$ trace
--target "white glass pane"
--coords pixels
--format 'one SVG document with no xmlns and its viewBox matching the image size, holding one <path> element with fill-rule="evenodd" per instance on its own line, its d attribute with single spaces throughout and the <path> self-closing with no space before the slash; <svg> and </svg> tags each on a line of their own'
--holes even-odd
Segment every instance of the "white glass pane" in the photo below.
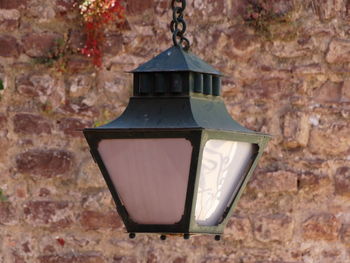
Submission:
<svg viewBox="0 0 350 263">
<path fill-rule="evenodd" d="M 251 159 L 254 153 L 254 147 L 251 143 L 217 140 L 209 140 L 206 144 L 204 148 L 203 156 L 200 174 L 198 190 L 195 211 L 195 219 L 197 224 L 205 226 L 214 226 L 220 223 L 223 215 L 227 207 L 232 201 L 235 191 L 239 185 L 240 179 L 245 175 L 247 167 L 251 164 Z"/>
<path fill-rule="evenodd" d="M 124 139 L 102 140 L 99 145 L 98 150 L 107 170 L 120 197 L 129 215 L 134 222 L 141 224 L 173 224 L 180 221 L 184 212 L 192 151 L 192 146 L 189 140 L 181 138 L 170 138 L 168 139 Z"/>
</svg>

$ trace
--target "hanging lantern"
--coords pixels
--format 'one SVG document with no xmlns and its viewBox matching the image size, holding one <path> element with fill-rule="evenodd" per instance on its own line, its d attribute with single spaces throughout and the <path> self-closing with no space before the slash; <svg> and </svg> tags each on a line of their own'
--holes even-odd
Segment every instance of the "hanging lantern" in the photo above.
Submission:
<svg viewBox="0 0 350 263">
<path fill-rule="evenodd" d="M 133 95 L 124 113 L 117 119 L 101 127 L 85 129 L 84 134 L 89 144 L 92 156 L 98 165 L 113 197 L 118 211 L 131 238 L 135 237 L 135 233 L 158 233 L 163 240 L 167 234 L 183 234 L 186 239 L 192 234 L 213 234 L 218 241 L 238 201 L 261 156 L 270 136 L 252 131 L 235 122 L 228 113 L 220 95 L 222 74 L 189 51 L 190 42 L 183 36 L 186 28 L 182 13 L 187 3 L 183 0 L 173 0 L 174 20 L 171 25 L 175 45 L 133 71 L 134 81 Z M 182 6 L 176 6 L 176 2 L 180 2 Z"/>
</svg>

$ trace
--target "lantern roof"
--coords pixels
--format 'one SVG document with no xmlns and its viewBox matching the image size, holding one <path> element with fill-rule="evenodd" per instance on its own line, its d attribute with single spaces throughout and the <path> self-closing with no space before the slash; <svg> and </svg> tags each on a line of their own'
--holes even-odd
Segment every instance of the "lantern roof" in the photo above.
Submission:
<svg viewBox="0 0 350 263">
<path fill-rule="evenodd" d="M 221 77 L 222 73 L 217 70 L 213 67 L 189 51 L 185 50 L 179 46 L 174 46 L 164 51 L 149 61 L 139 66 L 139 67 L 132 71 L 132 73 L 153 72 L 186 72 L 184 71 L 216 75 Z"/>
</svg>

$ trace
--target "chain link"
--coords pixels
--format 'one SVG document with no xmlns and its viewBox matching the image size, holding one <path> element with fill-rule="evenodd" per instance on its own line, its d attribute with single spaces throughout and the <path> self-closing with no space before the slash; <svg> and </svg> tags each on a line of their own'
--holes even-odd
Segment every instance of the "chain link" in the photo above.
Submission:
<svg viewBox="0 0 350 263">
<path fill-rule="evenodd" d="M 183 48 L 186 52 L 190 47 L 190 43 L 188 39 L 184 37 L 187 27 L 186 23 L 183 17 L 183 13 L 186 8 L 186 0 L 172 0 L 171 6 L 173 11 L 173 19 L 170 25 L 171 32 L 173 33 L 173 42 L 175 46 L 179 46 Z M 177 3 L 181 3 L 181 6 L 178 6 Z"/>
</svg>

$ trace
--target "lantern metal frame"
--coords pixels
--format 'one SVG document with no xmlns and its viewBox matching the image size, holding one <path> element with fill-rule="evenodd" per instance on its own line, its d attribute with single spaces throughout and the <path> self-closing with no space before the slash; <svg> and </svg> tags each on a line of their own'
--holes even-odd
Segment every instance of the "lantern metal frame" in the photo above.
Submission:
<svg viewBox="0 0 350 263">
<path fill-rule="evenodd" d="M 84 134 L 89 144 L 93 158 L 98 165 L 102 173 L 115 202 L 118 211 L 129 233 L 185 234 L 185 235 L 202 233 L 220 235 L 223 231 L 259 160 L 267 143 L 272 137 L 266 134 L 255 132 L 245 128 L 234 121 L 228 113 L 221 98 L 212 94 L 205 94 L 198 92 L 198 88 L 195 81 L 197 74 L 210 74 L 216 76 L 211 69 L 205 66 L 201 73 L 195 70 L 181 71 L 176 71 L 176 67 L 182 68 L 181 63 L 170 70 L 161 72 L 150 67 L 145 71 L 142 65 L 140 70 L 134 71 L 134 95 L 130 100 L 129 104 L 122 116 L 111 122 L 101 127 L 85 129 Z M 177 224 L 167 225 L 153 224 L 149 225 L 136 223 L 130 217 L 120 198 L 98 151 L 98 145 L 101 140 L 108 139 L 140 139 L 170 138 L 184 138 L 190 141 L 193 146 L 184 212 L 182 219 Z M 234 197 L 224 213 L 223 220 L 214 226 L 202 226 L 197 224 L 195 220 L 195 209 L 203 150 L 207 141 L 212 139 L 243 142 L 248 142 L 256 145 L 256 151 L 245 174 L 241 178 L 239 185 L 235 190 Z M 166 82 L 172 82 L 171 74 L 176 74 L 182 78 L 181 92 L 172 92 L 166 89 L 162 92 L 155 92 L 156 76 L 162 75 L 169 78 Z M 159 55 L 149 64 L 159 62 Z M 150 75 L 149 79 L 145 81 L 144 72 Z M 168 50 L 180 49 L 180 47 L 174 47 Z M 169 50 L 160 55 L 168 54 Z M 157 67 L 162 64 L 162 59 Z M 202 86 L 206 83 L 199 82 Z"/>
</svg>

